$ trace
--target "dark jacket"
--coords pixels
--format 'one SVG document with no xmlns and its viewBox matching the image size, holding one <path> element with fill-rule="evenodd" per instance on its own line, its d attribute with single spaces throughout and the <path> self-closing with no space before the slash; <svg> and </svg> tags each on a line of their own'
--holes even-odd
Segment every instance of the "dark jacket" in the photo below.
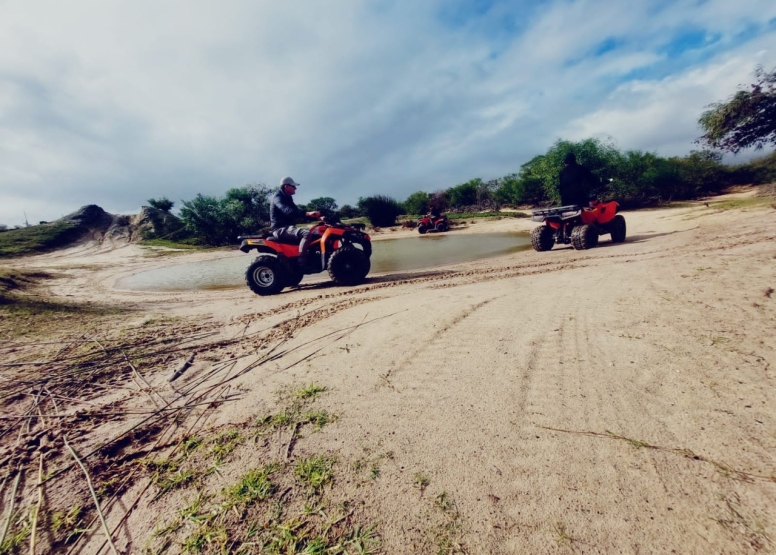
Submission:
<svg viewBox="0 0 776 555">
<path fill-rule="evenodd" d="M 559 174 L 559 190 L 561 197 L 561 206 L 574 205 L 587 206 L 590 198 L 590 194 L 594 192 L 595 186 L 595 179 L 592 173 L 585 167 L 575 163 L 566 165 Z"/>
<path fill-rule="evenodd" d="M 271 230 L 295 225 L 303 220 L 305 216 L 305 212 L 296 206 L 291 196 L 285 193 L 280 189 L 272 197 L 270 208 L 270 212 Z"/>
</svg>

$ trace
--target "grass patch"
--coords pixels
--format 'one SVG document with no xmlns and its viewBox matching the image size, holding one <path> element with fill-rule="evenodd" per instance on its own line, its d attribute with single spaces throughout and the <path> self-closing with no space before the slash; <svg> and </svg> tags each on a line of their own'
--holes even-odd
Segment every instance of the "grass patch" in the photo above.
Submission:
<svg viewBox="0 0 776 555">
<path fill-rule="evenodd" d="M 310 385 L 302 388 L 296 391 L 294 395 L 297 399 L 308 400 L 314 400 L 318 394 L 326 391 L 326 387 L 319 386 L 312 383 Z"/>
<path fill-rule="evenodd" d="M 333 417 L 325 410 L 319 410 L 317 411 L 309 411 L 304 414 L 302 418 L 304 422 L 310 423 L 314 425 L 316 431 L 320 431 L 327 423 L 333 420 Z"/>
<path fill-rule="evenodd" d="M 191 470 L 181 468 L 179 459 L 156 459 L 142 461 L 143 466 L 151 473 L 151 481 L 158 489 L 155 500 L 168 492 L 187 485 L 193 481 L 195 477 L 195 473 Z"/>
<path fill-rule="evenodd" d="M 349 500 L 332 506 L 321 491 L 324 485 L 332 481 L 334 458 L 317 455 L 295 465 L 274 462 L 247 472 L 234 483 L 222 489 L 220 494 L 199 493 L 184 507 L 178 510 L 178 515 L 173 521 L 159 524 L 149 539 L 146 553 L 161 553 L 177 543 L 183 553 L 260 553 L 273 555 L 302 554 L 342 555 L 359 553 L 372 554 L 379 552 L 381 542 L 374 525 L 365 525 L 354 519 L 354 511 Z M 318 493 L 313 504 L 308 499 L 301 488 L 286 487 L 280 495 L 281 484 L 289 486 L 295 480 L 303 483 Z"/>
<path fill-rule="evenodd" d="M 769 208 L 772 204 L 775 198 L 771 197 L 752 196 L 752 197 L 723 200 L 724 201 L 709 202 L 709 208 L 714 210 L 721 211 L 736 209 L 744 209 Z"/>
<path fill-rule="evenodd" d="M 262 468 L 252 470 L 245 475 L 238 483 L 224 491 L 225 496 L 235 505 L 241 504 L 244 505 L 250 504 L 257 500 L 262 501 L 266 499 L 276 491 L 276 487 L 269 478 L 275 472 L 280 468 L 277 464 L 269 464 Z"/>
<path fill-rule="evenodd" d="M 429 477 L 424 474 L 420 472 L 416 472 L 413 477 L 413 486 L 420 490 L 421 494 L 423 494 L 430 483 Z"/>
<path fill-rule="evenodd" d="M 180 250 L 215 250 L 211 247 L 207 247 L 197 243 L 196 239 L 192 238 L 175 241 L 167 239 L 156 238 L 152 239 L 147 239 L 140 242 L 140 246 L 157 247 Z"/>
<path fill-rule="evenodd" d="M 327 424 L 336 420 L 336 416 L 329 413 L 325 410 L 310 410 L 304 411 L 305 406 L 316 399 L 319 394 L 325 392 L 328 388 L 311 383 L 307 386 L 296 388 L 284 388 L 278 392 L 279 401 L 286 405 L 276 413 L 266 415 L 256 420 L 257 431 L 255 437 L 260 437 L 271 431 L 283 428 L 306 424 L 312 424 L 318 432 Z"/>
<path fill-rule="evenodd" d="M 16 292 L 25 291 L 32 288 L 37 285 L 42 281 L 55 277 L 53 274 L 41 271 L 25 271 L 6 268 L 0 268 L 0 296 Z"/>
<path fill-rule="evenodd" d="M 109 306 L 65 302 L 37 296 L 12 293 L 4 294 L 0 291 L 0 336 L 9 339 L 28 336 L 44 336 L 59 335 L 65 330 L 69 332 L 94 330 L 104 327 L 105 321 L 129 313 L 127 309 Z"/>
<path fill-rule="evenodd" d="M 15 257 L 46 252 L 67 246 L 78 240 L 87 232 L 88 228 L 76 222 L 66 220 L 10 230 L 0 233 L 0 257 Z"/>
<path fill-rule="evenodd" d="M 475 212 L 453 213 L 445 214 L 449 220 L 477 219 L 475 218 L 488 219 L 515 218 L 529 218 L 531 215 L 523 212 L 508 212 L 489 211 L 485 212 Z"/>
<path fill-rule="evenodd" d="M 222 462 L 236 447 L 244 442 L 244 439 L 238 430 L 230 430 L 218 434 L 211 442 L 211 453 L 214 457 L 217 463 Z"/>
<path fill-rule="evenodd" d="M 0 555 L 12 554 L 17 552 L 17 548 L 21 546 L 30 535 L 32 525 L 29 515 L 23 518 L 21 517 L 21 513 L 15 513 L 11 519 L 12 523 L 6 534 L 3 542 L 0 546 Z"/>
<path fill-rule="evenodd" d="M 321 488 L 332 480 L 333 474 L 333 465 L 335 461 L 334 457 L 316 456 L 299 461 L 296 465 L 294 471 L 296 478 L 313 492 L 318 492 Z"/>
</svg>

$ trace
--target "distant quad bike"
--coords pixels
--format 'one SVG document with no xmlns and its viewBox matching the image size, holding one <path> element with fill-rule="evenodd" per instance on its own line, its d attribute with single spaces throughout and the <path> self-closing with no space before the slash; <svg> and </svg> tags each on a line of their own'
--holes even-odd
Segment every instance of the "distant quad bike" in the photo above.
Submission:
<svg viewBox="0 0 776 555">
<path fill-rule="evenodd" d="M 320 217 L 320 223 L 311 228 L 307 246 L 308 254 L 306 266 L 302 268 L 299 262 L 299 243 L 279 240 L 272 235 L 254 235 L 237 237 L 241 241 L 240 250 L 247 253 L 256 248 L 258 255 L 246 270 L 245 277 L 248 287 L 257 295 L 270 295 L 278 293 L 284 288 L 297 286 L 302 280 L 304 275 L 318 273 L 327 269 L 331 279 L 338 285 L 356 285 L 363 282 L 371 267 L 370 259 L 372 252 L 371 239 L 369 235 L 363 232 L 364 224 L 343 225 L 336 217 Z"/>
<path fill-rule="evenodd" d="M 546 251 L 551 249 L 556 243 L 572 245 L 574 249 L 581 250 L 592 248 L 597 245 L 600 235 L 610 234 L 612 242 L 617 243 L 623 242 L 626 237 L 626 223 L 624 217 L 618 214 L 619 205 L 616 201 L 604 202 L 596 200 L 590 202 L 589 208 L 572 205 L 533 211 L 531 220 L 545 224 L 534 229 L 531 235 L 531 244 L 536 251 Z"/>
<path fill-rule="evenodd" d="M 417 230 L 421 234 L 425 234 L 430 230 L 434 230 L 438 232 L 444 232 L 449 230 L 449 223 L 446 216 L 433 217 L 429 215 L 425 215 L 418 220 Z"/>
</svg>

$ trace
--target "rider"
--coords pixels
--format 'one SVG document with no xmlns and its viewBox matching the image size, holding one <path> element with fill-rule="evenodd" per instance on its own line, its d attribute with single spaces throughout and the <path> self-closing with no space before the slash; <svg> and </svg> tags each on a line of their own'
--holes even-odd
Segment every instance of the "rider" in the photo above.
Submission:
<svg viewBox="0 0 776 555">
<path fill-rule="evenodd" d="M 295 224 L 305 218 L 320 218 L 320 211 L 305 212 L 298 208 L 292 198 L 299 184 L 290 177 L 284 177 L 280 183 L 280 188 L 272 198 L 270 208 L 271 233 L 279 240 L 299 241 L 299 263 L 303 268 L 306 263 L 307 254 L 306 249 L 309 232 L 308 228 L 297 228 Z"/>
<path fill-rule="evenodd" d="M 593 187 L 595 178 L 591 172 L 584 166 L 577 164 L 575 154 L 570 152 L 566 156 L 564 160 L 564 168 L 560 171 L 559 178 L 559 190 L 561 197 L 561 206 L 567 206 L 572 205 L 587 206 L 589 201 L 590 195 L 593 191 Z"/>
</svg>

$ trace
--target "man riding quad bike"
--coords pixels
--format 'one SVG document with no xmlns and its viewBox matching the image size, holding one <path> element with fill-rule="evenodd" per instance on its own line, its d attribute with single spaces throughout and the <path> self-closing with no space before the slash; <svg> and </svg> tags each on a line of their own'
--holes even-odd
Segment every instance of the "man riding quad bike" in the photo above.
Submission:
<svg viewBox="0 0 776 555">
<path fill-rule="evenodd" d="M 418 232 L 421 234 L 425 234 L 428 230 L 434 230 L 438 232 L 444 232 L 449 230 L 449 224 L 446 216 L 442 216 L 437 213 L 430 212 L 419 219 L 417 225 Z"/>
<path fill-rule="evenodd" d="M 617 243 L 624 242 L 626 235 L 626 223 L 624 217 L 618 214 L 619 205 L 616 201 L 604 202 L 597 200 L 591 200 L 587 209 L 576 205 L 571 205 L 532 211 L 532 221 L 543 222 L 541 226 L 535 228 L 531 235 L 531 244 L 536 251 L 546 251 L 551 249 L 556 243 L 565 244 L 571 243 L 574 249 L 581 250 L 595 247 L 598 243 L 599 235 L 610 234 L 612 242 Z"/>
<path fill-rule="evenodd" d="M 345 225 L 335 216 L 319 216 L 319 223 L 310 228 L 307 238 L 307 256 L 301 261 L 299 249 L 299 240 L 293 237 L 279 237 L 275 234 L 240 236 L 240 250 L 247 253 L 256 248 L 259 255 L 247 269 L 245 275 L 247 285 L 257 295 L 269 295 L 279 293 L 283 288 L 297 286 L 306 274 L 315 274 L 327 269 L 330 277 L 337 285 L 356 285 L 363 282 L 371 267 L 370 259 L 372 251 L 370 236 L 363 232 L 364 224 Z"/>
</svg>

